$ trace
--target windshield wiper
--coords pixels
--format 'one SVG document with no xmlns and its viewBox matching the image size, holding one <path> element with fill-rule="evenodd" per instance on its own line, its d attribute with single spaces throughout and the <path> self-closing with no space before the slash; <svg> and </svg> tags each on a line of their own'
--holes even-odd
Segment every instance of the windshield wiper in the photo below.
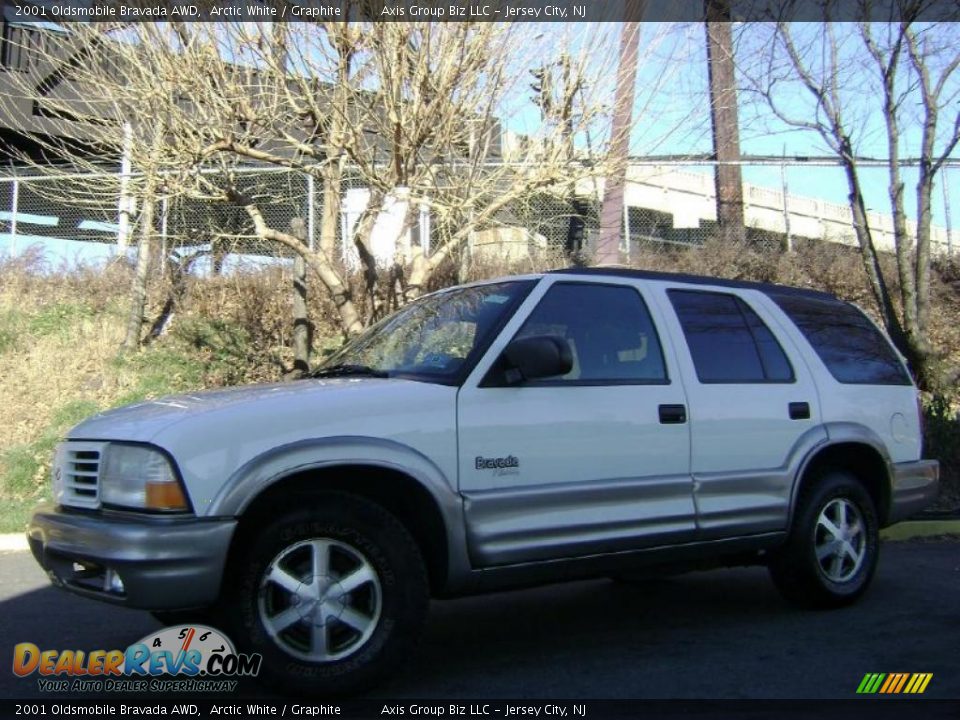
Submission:
<svg viewBox="0 0 960 720">
<path fill-rule="evenodd" d="M 327 367 L 320 368 L 310 373 L 310 376 L 315 378 L 328 377 L 334 377 L 354 375 L 368 376 L 378 378 L 385 378 L 389 377 L 389 373 L 366 365 L 356 364 L 337 364 Z"/>
</svg>

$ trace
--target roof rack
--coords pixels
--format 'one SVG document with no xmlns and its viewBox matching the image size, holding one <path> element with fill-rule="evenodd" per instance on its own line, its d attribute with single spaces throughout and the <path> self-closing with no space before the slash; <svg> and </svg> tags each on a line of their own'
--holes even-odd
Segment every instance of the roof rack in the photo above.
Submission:
<svg viewBox="0 0 960 720">
<path fill-rule="evenodd" d="M 795 294 L 827 300 L 838 300 L 834 294 L 823 291 L 769 283 L 727 279 L 683 273 L 673 273 L 617 267 L 571 267 L 569 268 L 551 270 L 546 274 L 598 275 L 672 282 L 756 290 L 769 294 Z"/>
</svg>

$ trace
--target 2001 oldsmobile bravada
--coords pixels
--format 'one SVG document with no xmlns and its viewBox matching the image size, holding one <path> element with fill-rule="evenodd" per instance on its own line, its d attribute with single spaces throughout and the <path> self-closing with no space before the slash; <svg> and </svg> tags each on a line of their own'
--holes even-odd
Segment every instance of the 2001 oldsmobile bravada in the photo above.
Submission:
<svg viewBox="0 0 960 720">
<path fill-rule="evenodd" d="M 784 596 L 805 606 L 830 607 L 851 603 L 866 590 L 878 560 L 878 530 L 924 507 L 937 494 L 938 464 L 922 458 L 917 390 L 889 341 L 858 309 L 823 293 L 778 286 L 614 269 L 579 269 L 472 284 L 424 296 L 348 344 L 306 381 L 165 398 L 100 414 L 76 426 L 57 450 L 54 471 L 56 507 L 37 510 L 28 532 L 33 553 L 57 584 L 85 596 L 152 611 L 203 610 L 247 651 L 262 652 L 269 681 L 296 692 L 348 692 L 376 681 L 408 656 L 422 628 L 430 596 L 449 596 L 577 577 L 621 574 L 642 565 L 673 569 L 763 562 Z"/>
</svg>

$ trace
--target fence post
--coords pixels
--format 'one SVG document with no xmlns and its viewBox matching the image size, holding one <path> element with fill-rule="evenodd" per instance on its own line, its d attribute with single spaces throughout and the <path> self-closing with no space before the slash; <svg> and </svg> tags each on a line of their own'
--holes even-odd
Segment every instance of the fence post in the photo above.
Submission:
<svg viewBox="0 0 960 720">
<path fill-rule="evenodd" d="M 429 256 L 431 249 L 431 235 L 430 212 L 430 206 L 426 203 L 421 203 L 419 210 L 420 242 L 424 256 Z"/>
<path fill-rule="evenodd" d="M 624 200 L 623 205 L 624 240 L 625 245 L 624 250 L 626 259 L 629 260 L 631 255 L 631 239 L 629 213 L 629 206 L 626 200 Z"/>
<path fill-rule="evenodd" d="M 307 224 L 308 246 L 311 251 L 315 250 L 315 183 L 312 173 L 307 173 L 307 198 L 308 202 L 307 213 Z"/>
<path fill-rule="evenodd" d="M 19 180 L 15 177 L 12 182 L 11 199 L 11 213 L 10 236 L 10 253 L 11 257 L 16 253 L 17 220 L 19 199 Z"/>
<path fill-rule="evenodd" d="M 168 245 L 168 227 L 169 205 L 169 198 L 165 195 L 161 201 L 161 216 L 160 239 L 160 251 L 158 267 L 161 279 L 166 274 L 167 258 L 169 250 Z"/>
<path fill-rule="evenodd" d="M 123 125 L 123 151 L 121 159 L 121 167 L 118 212 L 119 216 L 117 242 L 117 255 L 124 254 L 128 248 L 130 228 L 131 202 L 129 191 L 131 168 L 132 136 L 132 127 L 128 121 Z"/>
<path fill-rule="evenodd" d="M 944 200 L 945 225 L 947 244 L 947 251 L 948 257 L 952 257 L 953 253 L 952 230 L 951 210 L 949 200 L 949 191 L 948 178 L 951 167 L 945 166 L 942 173 L 943 180 L 941 186 Z"/>
<path fill-rule="evenodd" d="M 780 166 L 781 172 L 782 197 L 783 203 L 783 213 L 785 228 L 785 248 L 788 253 L 793 250 L 788 202 L 789 192 L 786 170 L 786 163 L 782 162 Z"/>
</svg>

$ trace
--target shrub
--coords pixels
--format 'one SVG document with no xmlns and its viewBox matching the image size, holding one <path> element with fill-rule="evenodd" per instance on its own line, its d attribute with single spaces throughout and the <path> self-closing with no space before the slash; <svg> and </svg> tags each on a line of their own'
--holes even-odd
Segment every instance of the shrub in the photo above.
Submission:
<svg viewBox="0 0 960 720">
<path fill-rule="evenodd" d="M 960 509 L 960 415 L 956 411 L 949 397 L 941 394 L 935 394 L 924 403 L 924 422 L 925 426 L 924 439 L 925 456 L 940 460 L 941 484 L 941 492 L 938 506 L 945 509 Z"/>
</svg>

